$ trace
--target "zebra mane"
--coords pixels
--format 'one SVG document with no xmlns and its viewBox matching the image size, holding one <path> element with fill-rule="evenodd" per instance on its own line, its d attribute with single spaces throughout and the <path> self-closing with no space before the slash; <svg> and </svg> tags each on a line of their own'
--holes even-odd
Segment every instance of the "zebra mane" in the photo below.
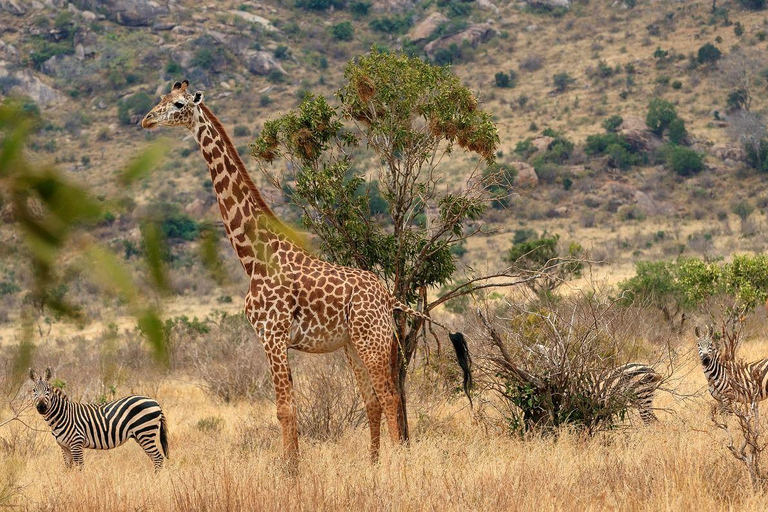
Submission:
<svg viewBox="0 0 768 512">
<path fill-rule="evenodd" d="M 59 387 L 50 386 L 51 392 L 59 398 L 66 401 L 71 401 L 69 397 L 63 389 Z"/>
</svg>

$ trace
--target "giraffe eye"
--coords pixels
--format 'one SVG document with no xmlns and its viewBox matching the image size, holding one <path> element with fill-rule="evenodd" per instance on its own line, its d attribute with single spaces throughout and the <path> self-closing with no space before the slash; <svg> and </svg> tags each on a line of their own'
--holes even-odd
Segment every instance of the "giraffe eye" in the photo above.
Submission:
<svg viewBox="0 0 768 512">
<path fill-rule="evenodd" d="M 175 101 L 174 106 L 180 109 L 184 107 L 185 105 L 185 103 L 181 102 L 176 102 Z"/>
</svg>

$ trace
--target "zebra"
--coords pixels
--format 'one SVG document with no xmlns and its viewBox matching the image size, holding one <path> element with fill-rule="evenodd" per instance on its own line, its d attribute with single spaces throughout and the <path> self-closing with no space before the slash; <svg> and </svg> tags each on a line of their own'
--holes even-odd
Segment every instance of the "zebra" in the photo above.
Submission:
<svg viewBox="0 0 768 512">
<path fill-rule="evenodd" d="M 587 372 L 586 377 L 581 384 L 586 388 L 581 391 L 587 396 L 600 398 L 606 402 L 619 399 L 624 403 L 636 407 L 643 423 L 647 425 L 659 421 L 653 411 L 653 401 L 657 390 L 663 378 L 652 366 L 641 363 L 632 362 L 607 369 Z M 542 344 L 536 344 L 531 347 L 532 352 L 543 358 L 547 365 L 554 368 L 559 367 L 564 355 L 561 347 L 547 347 Z"/>
<path fill-rule="evenodd" d="M 747 404 L 764 400 L 768 397 L 768 358 L 748 363 L 723 359 L 713 339 L 714 331 L 713 327 L 709 326 L 706 332 L 702 332 L 697 325 L 694 331 L 697 338 L 698 351 L 704 374 L 707 380 L 710 394 L 722 405 L 721 411 L 729 411 L 732 402 Z"/>
<path fill-rule="evenodd" d="M 630 404 L 637 408 L 641 419 L 646 426 L 659 420 L 653 412 L 653 401 L 657 390 L 663 378 L 660 374 L 647 364 L 632 362 L 606 370 L 590 373 L 590 390 L 593 396 L 603 397 L 607 401 L 621 396 Z"/>
<path fill-rule="evenodd" d="M 135 439 L 152 461 L 156 471 L 162 468 L 164 460 L 168 458 L 168 431 L 166 418 L 159 404 L 153 399 L 142 396 L 132 395 L 102 404 L 75 403 L 59 388 L 51 386 L 50 381 L 52 372 L 49 366 L 43 375 L 38 376 L 30 367 L 29 376 L 34 383 L 32 394 L 35 407 L 50 428 L 63 453 L 65 465 L 71 468 L 73 464 L 79 467 L 83 467 L 83 448 L 98 449 L 108 449 L 115 448 L 131 438 Z"/>
</svg>

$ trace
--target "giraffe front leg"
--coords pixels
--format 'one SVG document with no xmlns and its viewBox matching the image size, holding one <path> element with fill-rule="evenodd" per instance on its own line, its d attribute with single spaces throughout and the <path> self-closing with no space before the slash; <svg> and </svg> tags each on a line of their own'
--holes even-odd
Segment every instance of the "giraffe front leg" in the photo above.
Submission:
<svg viewBox="0 0 768 512">
<path fill-rule="evenodd" d="M 375 394 L 369 373 L 353 346 L 349 344 L 345 346 L 345 352 L 348 361 L 356 377 L 357 383 L 364 400 L 369 424 L 371 439 L 370 454 L 372 463 L 378 462 L 380 447 L 381 422 L 382 410 L 381 405 Z"/>
<path fill-rule="evenodd" d="M 272 377 L 275 390 L 277 414 L 277 418 L 281 425 L 285 459 L 295 468 L 297 466 L 299 453 L 297 424 L 292 391 L 292 379 L 287 354 L 287 335 L 282 333 L 265 333 L 264 346 Z"/>
</svg>

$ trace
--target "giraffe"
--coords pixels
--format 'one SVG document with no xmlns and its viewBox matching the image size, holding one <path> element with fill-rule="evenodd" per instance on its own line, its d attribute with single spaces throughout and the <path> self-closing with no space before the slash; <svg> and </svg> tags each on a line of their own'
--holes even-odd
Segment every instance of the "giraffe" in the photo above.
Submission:
<svg viewBox="0 0 768 512">
<path fill-rule="evenodd" d="M 142 127 L 148 129 L 165 126 L 182 126 L 192 131 L 208 166 L 226 234 L 250 281 L 245 300 L 245 314 L 263 344 L 274 384 L 278 420 L 281 426 L 284 456 L 295 465 L 298 461 L 298 437 L 292 393 L 292 381 L 287 352 L 289 348 L 311 353 L 327 353 L 343 348 L 364 400 L 370 431 L 370 458 L 375 462 L 379 457 L 382 411 L 385 417 L 392 442 L 401 440 L 401 428 L 398 421 L 400 398 L 393 375 L 391 361 L 397 352 L 392 313 L 395 308 L 428 320 L 426 316 L 397 301 L 374 274 L 368 271 L 336 265 L 320 259 L 303 249 L 290 229 L 277 218 L 250 177 L 238 153 L 219 120 L 203 102 L 203 92 L 188 92 L 188 81 L 174 83 L 171 90 L 142 120 Z M 470 359 L 464 337 L 459 333 L 449 333 L 464 375 L 465 393 L 471 384 Z"/>
</svg>

